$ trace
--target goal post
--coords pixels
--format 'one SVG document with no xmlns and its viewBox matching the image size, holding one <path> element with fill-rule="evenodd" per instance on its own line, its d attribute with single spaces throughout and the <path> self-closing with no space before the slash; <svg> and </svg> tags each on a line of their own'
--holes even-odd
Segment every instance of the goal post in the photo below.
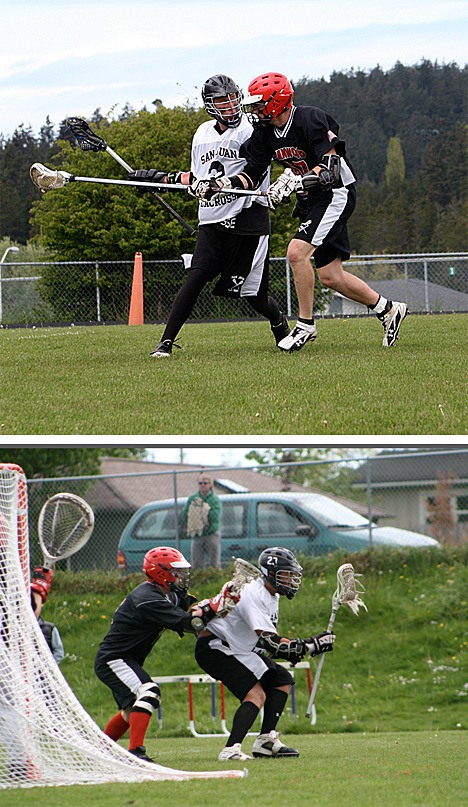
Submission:
<svg viewBox="0 0 468 807">
<path fill-rule="evenodd" d="M 0 789 L 39 786 L 56 786 L 121 782 L 130 782 L 244 777 L 246 770 L 180 771 L 140 760 L 106 736 L 79 703 L 62 674 L 42 634 L 31 605 L 29 585 L 29 565 L 27 483 L 24 473 L 19 466 L 0 463 Z"/>
</svg>

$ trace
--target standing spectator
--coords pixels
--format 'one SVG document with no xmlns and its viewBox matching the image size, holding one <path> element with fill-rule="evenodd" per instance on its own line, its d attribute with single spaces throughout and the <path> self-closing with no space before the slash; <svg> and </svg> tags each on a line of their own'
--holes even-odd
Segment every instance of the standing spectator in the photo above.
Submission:
<svg viewBox="0 0 468 807">
<path fill-rule="evenodd" d="M 200 568 L 204 566 L 205 556 L 208 565 L 221 569 L 221 537 L 220 524 L 222 508 L 220 498 L 212 491 L 212 478 L 203 472 L 198 479 L 198 492 L 190 496 L 183 510 L 183 517 L 187 524 L 187 534 L 191 539 L 191 560 L 192 568 Z"/>
</svg>

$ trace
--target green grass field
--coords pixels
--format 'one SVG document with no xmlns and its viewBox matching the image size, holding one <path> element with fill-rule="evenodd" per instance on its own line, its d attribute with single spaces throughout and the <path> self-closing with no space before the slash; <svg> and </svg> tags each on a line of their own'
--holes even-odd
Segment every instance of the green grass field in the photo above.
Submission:
<svg viewBox="0 0 468 807">
<path fill-rule="evenodd" d="M 286 742 L 300 750 L 299 759 L 250 761 L 228 765 L 250 770 L 245 780 L 94 786 L 48 789 L 45 796 L 48 807 L 111 807 L 135 804 L 142 807 L 169 802 L 175 807 L 215 807 L 227 803 L 235 807 L 281 807 L 305 802 L 322 807 L 339 807 L 350 804 L 359 807 L 457 807 L 465 804 L 468 785 L 468 717 L 468 629 L 467 624 L 468 550 L 466 546 L 456 550 L 371 551 L 346 557 L 363 576 L 367 611 L 356 617 L 345 606 L 339 609 L 334 628 L 337 637 L 333 653 L 327 655 L 317 693 L 317 722 L 314 727 L 305 716 L 308 694 L 304 669 L 296 672 L 297 715 L 293 717 L 290 700 L 278 726 Z M 94 675 L 93 662 L 98 644 L 106 632 L 113 612 L 127 591 L 143 579 L 137 574 L 125 579 L 115 574 L 57 572 L 51 597 L 44 608 L 43 617 L 58 624 L 67 654 L 60 668 L 80 701 L 101 728 L 116 710 L 110 692 Z M 162 684 L 163 726 L 154 715 L 145 741 L 149 752 L 161 765 L 186 770 L 219 770 L 217 757 L 224 738 L 196 738 L 189 732 L 187 684 Z M 321 630 L 328 621 L 337 568 L 345 559 L 338 555 L 304 560 L 305 577 L 300 591 L 293 601 L 281 600 L 279 627 L 288 636 L 304 636 Z M 145 666 L 153 676 L 200 672 L 193 657 L 194 637 L 181 638 L 167 630 L 149 656 Z M 198 732 L 220 731 L 219 710 L 213 723 L 209 685 L 194 686 L 195 722 Z M 215 593 L 226 578 L 226 572 L 194 571 L 191 589 L 198 599 Z M 1 792 L 1 807 L 27 807 L 36 803 L 43 791 L 36 789 Z M 228 727 L 237 703 L 227 692 L 226 705 Z M 249 752 L 253 738 L 245 739 L 244 750 Z"/>
<path fill-rule="evenodd" d="M 131 805 L 146 807 L 169 804 L 173 807 L 219 807 L 224 804 L 233 807 L 297 807 L 302 804 L 318 807 L 342 807 L 349 804 L 358 807 L 460 807 L 466 806 L 468 737 L 466 733 L 444 731 L 349 735 L 326 735 L 296 738 L 301 757 L 284 760 L 252 760 L 245 763 L 230 763 L 229 768 L 248 768 L 248 778 L 219 780 L 104 785 L 4 791 L 1 796 L 2 807 L 31 807 L 43 802 L 49 807 L 109 807 Z M 148 743 L 148 749 L 157 755 L 160 764 L 185 770 L 218 770 L 220 765 L 216 760 L 220 743 L 214 739 L 193 740 L 174 739 Z"/>
<path fill-rule="evenodd" d="M 2 358 L 2 383 L 0 393 L 0 427 L 2 435 L 420 435 L 463 435 L 467 433 L 466 400 L 466 315 L 430 315 L 407 317 L 397 345 L 387 350 L 381 347 L 382 328 L 374 318 L 320 321 L 318 341 L 293 354 L 282 354 L 274 346 L 267 322 L 199 324 L 186 325 L 179 336 L 183 350 L 175 350 L 170 359 L 154 360 L 148 355 L 162 334 L 162 326 L 102 326 L 1 330 L 0 339 Z"/>
</svg>

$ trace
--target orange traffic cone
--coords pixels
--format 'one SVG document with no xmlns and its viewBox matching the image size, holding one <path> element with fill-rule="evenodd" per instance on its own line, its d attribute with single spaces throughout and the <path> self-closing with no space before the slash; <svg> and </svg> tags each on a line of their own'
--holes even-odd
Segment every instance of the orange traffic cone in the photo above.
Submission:
<svg viewBox="0 0 468 807">
<path fill-rule="evenodd" d="M 142 252 L 135 252 L 132 287 L 128 325 L 140 325 L 144 324 L 143 286 L 143 277 Z"/>
</svg>

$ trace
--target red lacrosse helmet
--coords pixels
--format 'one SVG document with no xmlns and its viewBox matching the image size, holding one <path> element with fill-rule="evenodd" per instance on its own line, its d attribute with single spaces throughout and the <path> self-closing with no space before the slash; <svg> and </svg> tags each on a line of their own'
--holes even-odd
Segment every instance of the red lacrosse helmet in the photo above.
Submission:
<svg viewBox="0 0 468 807">
<path fill-rule="evenodd" d="M 252 123 L 264 122 L 268 123 L 276 118 L 284 111 L 292 106 L 292 100 L 294 95 L 294 91 L 290 82 L 285 75 L 277 73 L 271 72 L 259 76 L 252 80 L 248 86 L 248 95 L 244 100 L 244 107 Z M 258 111 L 262 111 L 262 117 L 258 117 Z"/>
<path fill-rule="evenodd" d="M 167 547 L 155 547 L 147 552 L 144 558 L 143 567 L 143 571 L 149 581 L 155 583 L 160 586 L 168 588 L 173 591 L 184 593 L 188 590 L 189 585 L 191 564 L 185 558 L 181 552 L 173 548 Z"/>
</svg>

